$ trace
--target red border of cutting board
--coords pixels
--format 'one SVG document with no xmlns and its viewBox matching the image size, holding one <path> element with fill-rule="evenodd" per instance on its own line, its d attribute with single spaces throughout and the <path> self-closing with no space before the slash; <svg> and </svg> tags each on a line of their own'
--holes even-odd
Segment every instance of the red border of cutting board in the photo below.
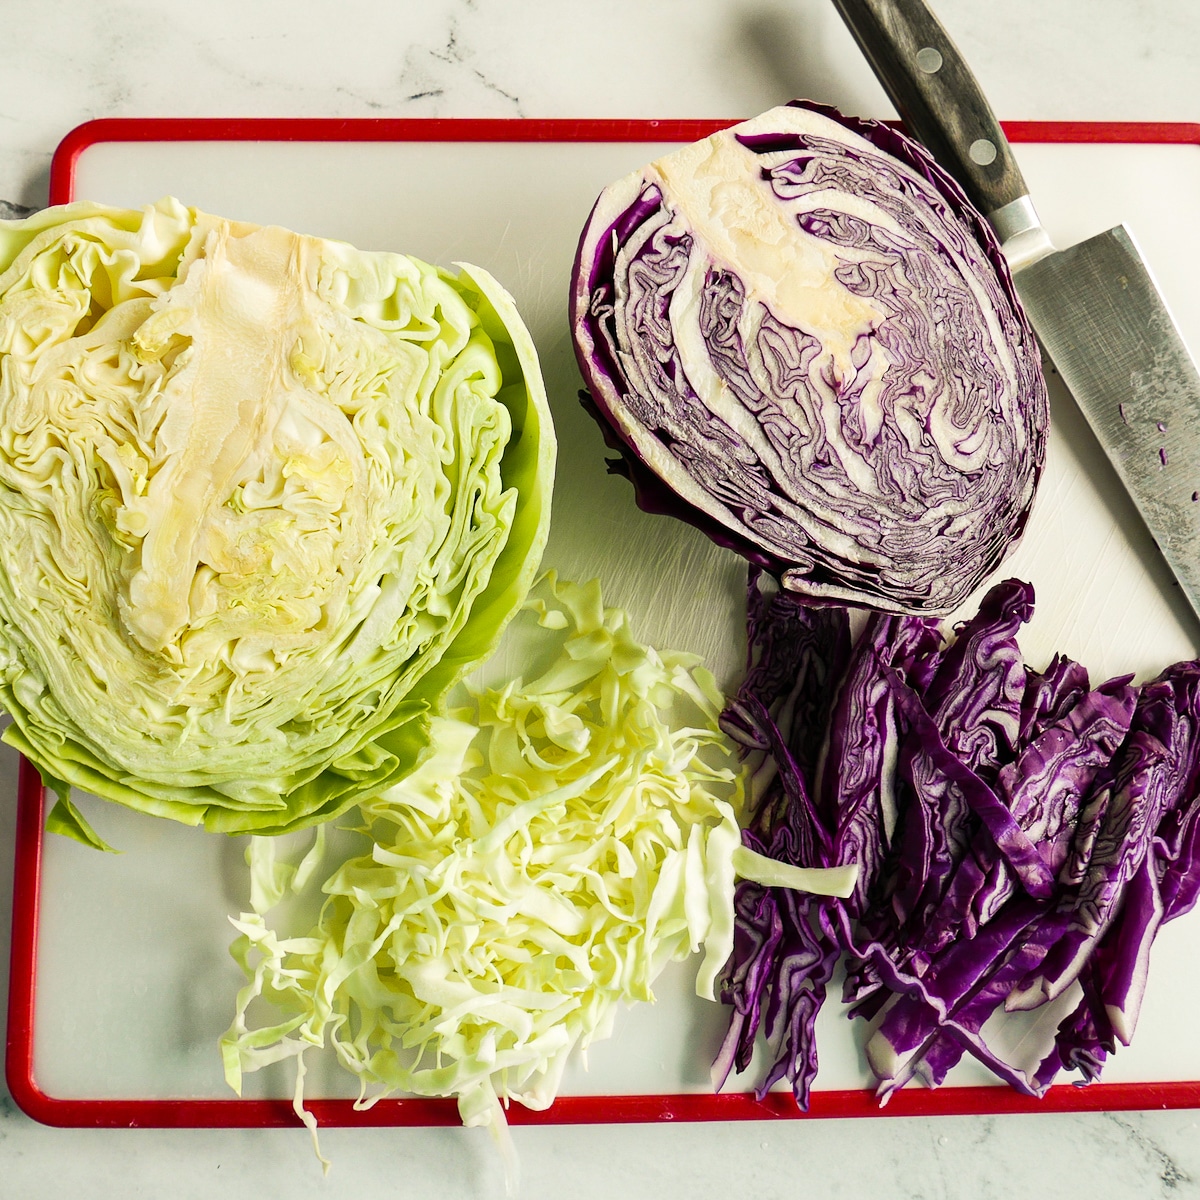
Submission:
<svg viewBox="0 0 1200 1200">
<path fill-rule="evenodd" d="M 75 1099 L 47 1096 L 34 1079 L 34 1025 L 40 876 L 45 792 L 35 769 L 22 759 L 18 792 L 6 1074 L 11 1096 L 26 1114 L 46 1124 L 68 1127 L 263 1127 L 298 1124 L 289 1100 L 135 1099 Z M 701 138 L 731 122 L 706 120 L 412 119 L 116 119 L 93 120 L 72 130 L 59 145 L 50 168 L 50 203 L 66 203 L 72 196 L 76 164 L 83 151 L 98 143 L 156 141 L 471 141 L 682 142 Z M 1055 1086 L 1039 1101 L 1002 1086 L 903 1089 L 881 1110 L 871 1090 L 814 1091 L 808 1117 L 911 1116 L 1181 1108 L 1200 1107 L 1200 1081 Z M 511 1124 L 552 1124 L 765 1119 L 801 1117 L 789 1092 L 772 1092 L 761 1102 L 752 1093 L 561 1097 L 542 1113 L 512 1105 L 507 1116 Z M 1200 124 L 1163 123 L 1004 122 L 1007 137 L 1013 142 L 1200 144 Z M 453 1100 L 385 1100 L 358 1112 L 350 1100 L 311 1100 L 305 1104 L 322 1126 L 407 1126 L 458 1125 L 459 1117 Z"/>
</svg>

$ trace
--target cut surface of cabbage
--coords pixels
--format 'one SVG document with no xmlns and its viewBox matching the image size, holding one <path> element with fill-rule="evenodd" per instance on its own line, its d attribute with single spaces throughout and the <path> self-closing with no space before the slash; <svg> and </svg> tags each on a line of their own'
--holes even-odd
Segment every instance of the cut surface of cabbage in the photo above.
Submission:
<svg viewBox="0 0 1200 1200">
<path fill-rule="evenodd" d="M 1038 348 L 992 230 L 922 147 L 879 122 L 844 117 L 826 106 L 797 101 L 673 151 L 603 190 L 582 233 L 570 295 L 572 330 L 589 408 L 645 510 L 675 515 L 773 573 L 787 589 L 811 600 L 923 615 L 949 614 L 996 568 L 1023 532 L 1045 456 L 1048 407 Z"/>
<path fill-rule="evenodd" d="M 14 719 L 6 735 L 62 793 L 69 784 L 144 811 L 220 830 L 276 832 L 326 818 L 411 769 L 446 690 L 489 651 L 531 584 L 547 531 L 555 441 L 534 348 L 509 295 L 483 269 L 461 265 L 456 275 L 404 256 L 209 216 L 169 199 L 137 212 L 80 203 L 0 225 L 0 704 Z"/>
</svg>

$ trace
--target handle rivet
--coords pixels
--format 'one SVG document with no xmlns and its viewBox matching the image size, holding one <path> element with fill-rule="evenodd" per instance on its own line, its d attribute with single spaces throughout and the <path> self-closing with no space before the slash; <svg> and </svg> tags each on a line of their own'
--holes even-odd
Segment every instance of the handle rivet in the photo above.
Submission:
<svg viewBox="0 0 1200 1200">
<path fill-rule="evenodd" d="M 934 74 L 943 66 L 943 55 L 934 47 L 926 46 L 917 52 L 915 61 L 919 69 L 926 74 Z"/>
<path fill-rule="evenodd" d="M 998 151 L 996 145 L 988 139 L 982 138 L 976 140 L 970 145 L 968 155 L 975 164 L 982 166 L 990 165 L 997 157 Z"/>
</svg>

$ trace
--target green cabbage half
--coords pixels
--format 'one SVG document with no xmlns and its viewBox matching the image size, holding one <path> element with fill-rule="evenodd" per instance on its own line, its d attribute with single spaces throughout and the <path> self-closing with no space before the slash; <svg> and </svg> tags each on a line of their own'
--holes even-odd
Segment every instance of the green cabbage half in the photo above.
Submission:
<svg viewBox="0 0 1200 1200">
<path fill-rule="evenodd" d="M 447 689 L 490 651 L 533 580 L 548 528 L 555 442 L 535 349 L 509 295 L 483 270 L 461 264 L 457 277 L 407 257 L 215 218 L 167 199 L 138 213 L 78 203 L 0 226 L 0 702 L 14 720 L 5 735 L 65 798 L 68 784 L 139 810 L 226 832 L 276 833 L 321 821 L 395 782 L 414 765 Z"/>
</svg>

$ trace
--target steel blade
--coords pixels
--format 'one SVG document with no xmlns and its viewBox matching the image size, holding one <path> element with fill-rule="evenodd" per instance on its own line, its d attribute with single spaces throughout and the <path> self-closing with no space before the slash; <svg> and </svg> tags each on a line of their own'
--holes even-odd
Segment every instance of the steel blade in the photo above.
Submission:
<svg viewBox="0 0 1200 1200">
<path fill-rule="evenodd" d="M 1043 346 L 1086 417 L 1196 613 L 1200 617 L 1200 373 L 1128 229 L 1123 225 L 1017 269 L 1014 276 L 1019 293 Z"/>
</svg>

